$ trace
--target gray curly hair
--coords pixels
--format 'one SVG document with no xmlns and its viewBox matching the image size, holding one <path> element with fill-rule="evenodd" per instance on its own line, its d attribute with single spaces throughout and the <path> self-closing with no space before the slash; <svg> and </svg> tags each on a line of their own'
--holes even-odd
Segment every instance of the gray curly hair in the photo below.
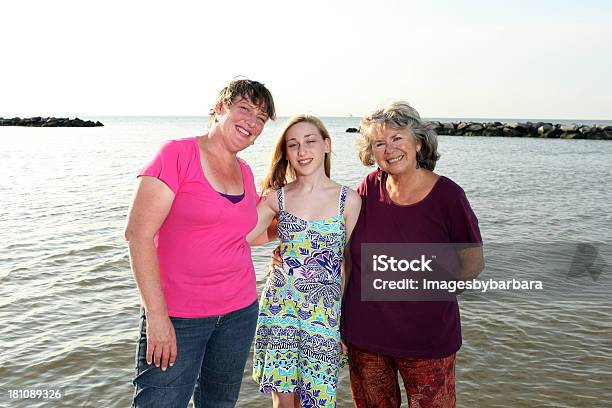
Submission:
<svg viewBox="0 0 612 408">
<path fill-rule="evenodd" d="M 437 136 L 432 124 L 422 120 L 418 112 L 405 101 L 395 101 L 383 108 L 377 109 L 362 119 L 360 125 L 360 131 L 361 135 L 357 141 L 357 145 L 359 157 L 363 164 L 367 166 L 371 166 L 375 164 L 374 155 L 372 151 L 372 145 L 375 136 L 384 130 L 386 126 L 397 129 L 407 129 L 421 142 L 421 148 L 417 155 L 417 162 L 420 167 L 433 171 L 440 156 L 437 150 Z"/>
</svg>

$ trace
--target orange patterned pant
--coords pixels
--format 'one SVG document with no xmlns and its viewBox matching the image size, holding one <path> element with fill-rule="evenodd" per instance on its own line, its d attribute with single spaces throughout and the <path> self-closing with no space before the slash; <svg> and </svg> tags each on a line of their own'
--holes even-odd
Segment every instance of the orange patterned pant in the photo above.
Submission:
<svg viewBox="0 0 612 408">
<path fill-rule="evenodd" d="M 456 408 L 455 387 L 455 354 L 441 359 L 421 359 L 397 358 L 375 353 L 368 352 L 349 343 L 350 379 L 353 399 L 356 408 L 400 408 L 401 398 L 397 374 L 399 370 L 407 394 L 410 408 Z"/>
</svg>

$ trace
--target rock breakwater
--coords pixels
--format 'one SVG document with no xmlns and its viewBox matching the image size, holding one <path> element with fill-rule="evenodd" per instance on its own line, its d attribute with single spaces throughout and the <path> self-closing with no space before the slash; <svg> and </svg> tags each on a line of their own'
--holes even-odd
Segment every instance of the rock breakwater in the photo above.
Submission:
<svg viewBox="0 0 612 408">
<path fill-rule="evenodd" d="M 519 122 L 513 123 L 491 122 L 448 122 L 430 121 L 438 135 L 467 136 L 519 137 L 551 138 L 572 139 L 587 139 L 612 140 L 612 126 L 606 125 L 601 125 L 555 124 L 548 122 Z M 348 128 L 346 132 L 354 132 L 359 130 L 354 128 Z"/>
<path fill-rule="evenodd" d="M 38 127 L 90 127 L 105 126 L 99 121 L 94 122 L 89 120 L 85 121 L 79 118 L 72 119 L 66 118 L 43 117 L 20 118 L 16 117 L 11 119 L 0 118 L 0 126 L 15 126 Z"/>
</svg>

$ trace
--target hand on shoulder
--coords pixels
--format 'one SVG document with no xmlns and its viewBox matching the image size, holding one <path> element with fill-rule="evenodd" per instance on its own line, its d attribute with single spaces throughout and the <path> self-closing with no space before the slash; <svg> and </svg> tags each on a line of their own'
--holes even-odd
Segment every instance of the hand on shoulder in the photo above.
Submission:
<svg viewBox="0 0 612 408">
<path fill-rule="evenodd" d="M 278 189 L 272 189 L 267 191 L 264 195 L 261 196 L 259 202 L 267 207 L 275 213 L 279 212 Z"/>
</svg>

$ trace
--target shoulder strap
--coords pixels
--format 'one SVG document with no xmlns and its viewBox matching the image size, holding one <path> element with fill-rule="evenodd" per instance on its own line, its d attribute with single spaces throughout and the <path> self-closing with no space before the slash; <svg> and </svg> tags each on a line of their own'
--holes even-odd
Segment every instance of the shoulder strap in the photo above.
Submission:
<svg viewBox="0 0 612 408">
<path fill-rule="evenodd" d="M 277 197 L 278 201 L 279 211 L 284 211 L 284 187 L 281 187 L 281 188 L 277 190 Z"/>
<path fill-rule="evenodd" d="M 339 215 L 343 215 L 348 189 L 346 186 L 341 186 L 341 188 L 339 198 Z"/>
</svg>

